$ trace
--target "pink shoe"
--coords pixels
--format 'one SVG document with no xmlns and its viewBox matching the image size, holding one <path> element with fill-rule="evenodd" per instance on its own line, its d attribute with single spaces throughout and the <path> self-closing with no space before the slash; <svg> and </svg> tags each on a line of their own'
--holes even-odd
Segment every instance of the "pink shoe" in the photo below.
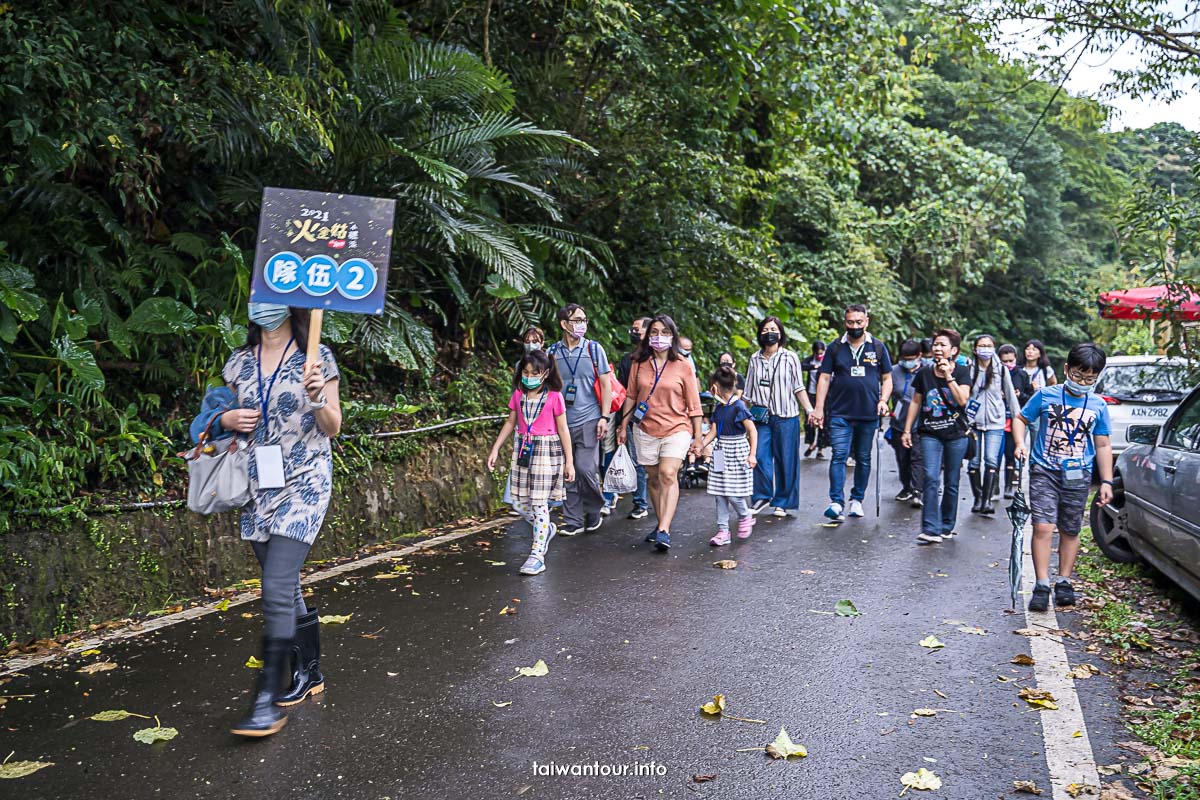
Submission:
<svg viewBox="0 0 1200 800">
<path fill-rule="evenodd" d="M 753 516 L 748 516 L 743 518 L 739 519 L 738 530 L 737 535 L 738 539 L 746 539 L 750 537 L 754 526 L 756 522 L 756 518 Z"/>
<path fill-rule="evenodd" d="M 731 541 L 730 531 L 726 530 L 720 529 L 715 536 L 710 539 L 710 544 L 716 546 L 728 545 Z"/>
</svg>

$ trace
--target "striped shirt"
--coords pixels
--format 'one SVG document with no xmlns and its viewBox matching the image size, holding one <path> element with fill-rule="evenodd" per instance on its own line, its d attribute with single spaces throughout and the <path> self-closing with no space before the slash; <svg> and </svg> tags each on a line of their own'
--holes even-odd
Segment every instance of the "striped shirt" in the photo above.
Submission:
<svg viewBox="0 0 1200 800">
<path fill-rule="evenodd" d="M 766 406 L 772 415 L 782 418 L 799 417 L 801 407 L 795 392 L 805 390 L 799 358 L 790 350 L 780 348 L 769 360 L 760 350 L 751 356 L 745 382 L 744 400 L 751 405 Z"/>
</svg>

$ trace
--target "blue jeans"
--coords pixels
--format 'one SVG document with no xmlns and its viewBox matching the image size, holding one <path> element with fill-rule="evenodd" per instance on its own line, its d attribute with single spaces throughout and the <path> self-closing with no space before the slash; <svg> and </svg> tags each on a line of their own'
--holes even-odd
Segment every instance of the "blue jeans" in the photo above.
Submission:
<svg viewBox="0 0 1200 800">
<path fill-rule="evenodd" d="M 844 487 L 846 479 L 846 460 L 851 454 L 855 460 L 854 479 L 850 500 L 863 501 L 870 480 L 871 464 L 871 448 L 878 425 L 878 420 L 851 420 L 840 417 L 830 417 L 828 421 L 832 454 L 829 470 L 830 486 L 829 495 L 831 503 L 844 505 Z"/>
<path fill-rule="evenodd" d="M 968 441 L 966 437 L 949 440 L 943 440 L 927 434 L 920 437 L 924 470 L 922 522 L 922 533 L 940 535 L 954 530 L 957 517 L 958 498 L 962 464 L 966 452 Z M 940 507 L 938 502 L 939 484 L 943 483 Z"/>
<path fill-rule="evenodd" d="M 986 468 L 995 469 L 999 467 L 1001 455 L 1004 449 L 1005 433 L 1003 429 L 976 432 L 979 437 L 979 446 L 977 446 L 975 456 L 969 461 L 969 469 L 980 469 L 981 456 Z"/>
<path fill-rule="evenodd" d="M 767 424 L 758 426 L 757 463 L 754 473 L 752 505 L 767 500 L 771 506 L 791 510 L 799 509 L 799 467 L 801 432 L 800 417 L 783 418 L 771 414 Z"/>
<path fill-rule="evenodd" d="M 647 509 L 649 505 L 647 497 L 647 476 L 645 468 L 638 461 L 634 442 L 634 438 L 631 431 L 627 439 L 627 447 L 635 465 L 637 478 L 637 487 L 632 498 L 635 509 Z"/>
</svg>

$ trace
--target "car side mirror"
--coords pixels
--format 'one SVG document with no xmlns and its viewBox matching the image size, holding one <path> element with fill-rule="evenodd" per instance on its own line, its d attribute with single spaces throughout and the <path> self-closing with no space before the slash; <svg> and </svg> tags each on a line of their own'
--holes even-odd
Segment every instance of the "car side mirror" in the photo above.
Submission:
<svg viewBox="0 0 1200 800">
<path fill-rule="evenodd" d="M 1161 425 L 1131 425 L 1127 430 L 1126 437 L 1129 442 L 1139 444 L 1156 445 L 1158 436 L 1161 429 Z"/>
</svg>

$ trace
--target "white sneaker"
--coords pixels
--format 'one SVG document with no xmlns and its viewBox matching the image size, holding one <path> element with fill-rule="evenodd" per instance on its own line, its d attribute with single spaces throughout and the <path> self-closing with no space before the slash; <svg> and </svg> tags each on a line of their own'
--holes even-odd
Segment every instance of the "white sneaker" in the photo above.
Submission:
<svg viewBox="0 0 1200 800">
<path fill-rule="evenodd" d="M 838 503 L 832 503 L 825 511 L 823 516 L 835 522 L 842 522 L 845 518 L 842 513 L 844 508 Z"/>
<path fill-rule="evenodd" d="M 610 502 L 605 502 L 601 509 L 599 513 L 603 516 L 609 516 L 612 512 L 615 505 L 615 501 Z"/>
<path fill-rule="evenodd" d="M 774 507 L 771 511 L 771 516 L 778 517 L 782 518 L 788 516 L 788 512 L 784 509 L 780 507 Z"/>
<path fill-rule="evenodd" d="M 923 545 L 936 543 L 940 543 L 944 540 L 941 535 L 921 533 L 916 536 L 918 545 Z"/>
<path fill-rule="evenodd" d="M 856 500 L 851 500 L 849 503 L 847 512 L 849 517 L 856 518 L 861 518 L 865 516 L 861 502 Z"/>
<path fill-rule="evenodd" d="M 855 459 L 852 457 L 847 457 L 845 464 L 849 468 L 855 467 L 856 465 Z"/>
</svg>

